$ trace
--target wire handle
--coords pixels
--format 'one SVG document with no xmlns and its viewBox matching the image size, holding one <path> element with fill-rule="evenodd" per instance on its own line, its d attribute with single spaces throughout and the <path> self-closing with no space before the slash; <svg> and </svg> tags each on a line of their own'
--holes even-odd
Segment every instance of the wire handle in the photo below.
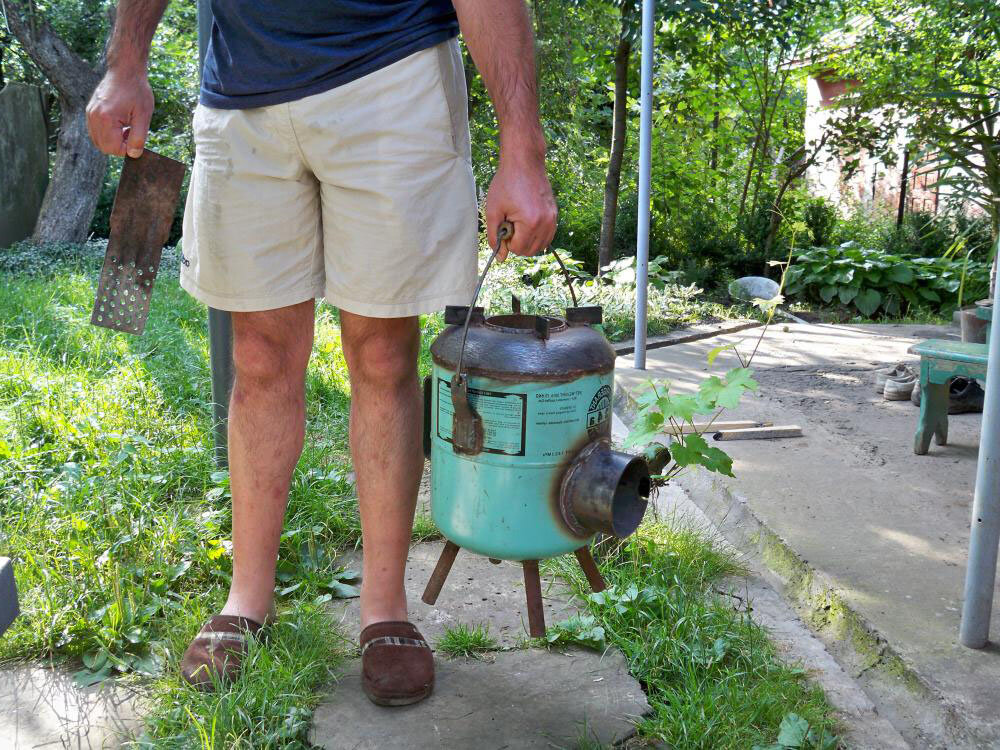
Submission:
<svg viewBox="0 0 1000 750">
<path fill-rule="evenodd" d="M 503 242 L 514 236 L 514 226 L 510 221 L 504 220 L 497 229 L 497 243 L 495 248 L 488 259 L 483 271 L 480 276 L 471 301 L 468 307 L 464 324 L 462 342 L 456 375 L 461 374 L 469 326 L 474 308 L 487 274 L 490 268 L 500 251 Z"/>
<path fill-rule="evenodd" d="M 464 358 L 469 329 L 473 312 L 487 274 L 500 251 L 504 241 L 509 241 L 514 234 L 514 226 L 509 220 L 504 220 L 497 229 L 497 242 L 479 278 L 465 316 L 460 352 L 456 370 L 452 378 L 450 390 L 453 407 L 452 438 L 453 450 L 458 453 L 469 454 L 477 454 L 482 450 L 484 439 L 484 428 L 482 420 L 471 405 L 468 396 L 468 377 L 463 372 Z M 577 299 L 568 270 L 556 252 L 550 249 L 563 272 L 575 307 L 577 306 Z"/>
</svg>

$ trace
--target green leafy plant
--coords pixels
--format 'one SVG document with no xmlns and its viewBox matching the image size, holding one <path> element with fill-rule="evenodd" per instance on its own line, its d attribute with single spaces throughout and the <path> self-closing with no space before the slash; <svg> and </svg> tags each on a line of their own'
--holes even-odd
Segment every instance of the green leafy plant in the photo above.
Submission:
<svg viewBox="0 0 1000 750">
<path fill-rule="evenodd" d="M 483 654 L 497 650 L 499 645 L 490 632 L 488 624 L 482 624 L 472 625 L 460 624 L 453 628 L 446 628 L 444 633 L 437 643 L 437 649 L 451 657 L 482 658 Z"/>
<path fill-rule="evenodd" d="M 839 745 L 839 739 L 825 729 L 815 730 L 806 719 L 794 713 L 789 713 L 783 719 L 779 727 L 778 737 L 776 742 L 766 746 L 754 745 L 752 750 L 835 750 Z"/>
<path fill-rule="evenodd" d="M 951 256 L 934 258 L 909 258 L 863 247 L 851 241 L 836 247 L 814 247 L 797 255 L 795 264 L 787 272 L 787 289 L 790 294 L 802 294 L 827 304 L 836 302 L 854 308 L 865 317 L 871 317 L 880 311 L 890 315 L 899 315 L 912 306 L 933 306 L 939 309 L 955 304 L 964 283 L 972 287 L 986 286 L 990 269 L 986 263 Z"/>
<path fill-rule="evenodd" d="M 757 383 L 752 377 L 752 370 L 744 366 L 728 370 L 724 377 L 712 376 L 703 380 L 696 394 L 670 394 L 670 383 L 649 381 L 636 400 L 638 405 L 637 417 L 625 442 L 625 448 L 646 447 L 651 459 L 665 438 L 669 440 L 667 446 L 672 463 L 662 476 L 662 481 L 667 481 L 688 466 L 699 465 L 710 471 L 732 476 L 732 460 L 724 451 L 708 444 L 703 435 L 708 426 L 696 426 L 695 415 L 713 415 L 706 424 L 714 422 L 724 408 L 735 408 L 746 390 L 757 390 Z"/>
<path fill-rule="evenodd" d="M 746 390 L 755 391 L 758 386 L 750 366 L 779 306 L 784 300 L 784 291 L 791 267 L 791 259 L 795 251 L 795 236 L 807 229 L 802 222 L 789 222 L 792 233 L 787 261 L 769 261 L 769 265 L 783 267 L 777 293 L 770 299 L 754 299 L 752 303 L 764 313 L 765 323 L 752 351 L 745 358 L 734 343 L 721 345 L 709 351 L 707 360 L 710 367 L 723 351 L 732 351 L 742 365 L 726 372 L 723 378 L 713 374 L 701 382 L 695 394 L 671 394 L 669 381 L 649 381 L 636 397 L 637 415 L 623 447 L 642 447 L 652 469 L 659 471 L 658 482 L 663 484 L 690 466 L 699 465 L 707 470 L 733 477 L 731 457 L 724 451 L 708 444 L 704 436 L 725 409 L 736 408 Z M 695 415 L 711 415 L 707 422 L 696 423 Z"/>
<path fill-rule="evenodd" d="M 547 630 L 545 640 L 552 645 L 577 645 L 599 651 L 603 651 L 606 647 L 606 639 L 605 630 L 593 615 L 576 615 L 556 624 Z"/>
<path fill-rule="evenodd" d="M 545 252 L 527 260 L 522 271 L 522 281 L 532 286 L 537 286 L 545 280 L 555 277 L 555 283 L 565 283 L 562 268 L 553 253 Z M 574 280 L 587 281 L 593 277 L 585 270 L 583 262 L 573 257 L 565 250 L 556 250 L 567 271 Z"/>
<path fill-rule="evenodd" d="M 520 299 L 523 311 L 527 313 L 558 314 L 573 303 L 563 275 L 552 270 L 559 267 L 553 262 L 542 259 L 547 274 L 534 286 L 524 283 L 524 274 L 537 268 L 537 260 L 511 257 L 503 263 L 494 265 L 487 277 L 479 301 L 491 315 L 510 311 L 512 292 Z M 707 318 L 728 318 L 737 313 L 722 305 L 705 301 L 700 288 L 694 285 L 667 284 L 661 288 L 653 283 L 648 291 L 648 329 L 650 335 L 664 333 L 676 327 Z M 635 282 L 616 284 L 578 274 L 570 267 L 578 302 L 582 305 L 601 305 L 604 312 L 603 331 L 613 342 L 633 336 L 636 298 Z"/>
<path fill-rule="evenodd" d="M 601 280 L 605 283 L 619 285 L 628 285 L 635 286 L 637 278 L 637 256 L 629 256 L 614 261 L 601 269 Z M 667 257 L 661 256 L 650 259 L 648 263 L 648 276 L 649 284 L 658 289 L 663 289 L 669 284 L 675 284 L 680 283 L 683 273 L 669 269 Z"/>
</svg>

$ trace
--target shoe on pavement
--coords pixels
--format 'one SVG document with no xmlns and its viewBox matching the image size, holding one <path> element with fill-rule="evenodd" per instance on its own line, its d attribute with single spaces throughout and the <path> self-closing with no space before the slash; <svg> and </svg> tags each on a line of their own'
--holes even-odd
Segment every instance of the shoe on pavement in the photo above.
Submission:
<svg viewBox="0 0 1000 750">
<path fill-rule="evenodd" d="M 887 378 L 884 385 L 883 391 L 883 395 L 886 400 L 893 401 L 903 401 L 910 400 L 912 393 L 917 382 L 916 376 L 912 372 L 907 375 Z"/>
<path fill-rule="evenodd" d="M 372 702 L 381 706 L 401 706 L 413 704 L 426 698 L 431 694 L 434 684 L 434 665 L 432 651 L 424 638 L 413 624 L 403 621 L 384 621 L 367 626 L 360 634 L 360 641 L 363 691 Z"/>
<path fill-rule="evenodd" d="M 898 363 L 890 367 L 878 370 L 877 369 L 874 383 L 876 392 L 881 394 L 884 393 L 885 384 L 888 379 L 901 377 L 913 374 L 911 369 L 905 363 Z"/>
<path fill-rule="evenodd" d="M 983 411 L 984 398 L 985 394 L 983 390 L 975 379 L 962 377 L 957 377 L 952 380 L 949 389 L 949 405 L 948 414 L 979 413 Z"/>
</svg>

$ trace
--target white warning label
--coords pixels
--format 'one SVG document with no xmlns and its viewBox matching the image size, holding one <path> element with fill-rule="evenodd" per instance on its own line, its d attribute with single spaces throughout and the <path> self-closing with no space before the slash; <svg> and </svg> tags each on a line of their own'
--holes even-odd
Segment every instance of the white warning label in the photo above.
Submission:
<svg viewBox="0 0 1000 750">
<path fill-rule="evenodd" d="M 514 456 L 525 456 L 525 441 L 527 406 L 527 395 L 522 393 L 511 393 L 468 388 L 469 402 L 484 422 L 484 451 Z M 451 400 L 450 381 L 437 377 L 438 401 L 437 426 L 438 438 L 451 442 L 454 408 Z"/>
</svg>

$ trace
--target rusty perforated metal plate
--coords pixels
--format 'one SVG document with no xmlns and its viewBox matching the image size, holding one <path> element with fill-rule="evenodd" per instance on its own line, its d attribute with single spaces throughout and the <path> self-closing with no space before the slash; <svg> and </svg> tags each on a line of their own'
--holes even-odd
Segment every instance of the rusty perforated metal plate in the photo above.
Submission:
<svg viewBox="0 0 1000 750">
<path fill-rule="evenodd" d="M 163 247 L 168 237 L 183 179 L 185 168 L 181 163 L 147 150 L 137 159 L 125 158 L 110 220 L 111 230 L 92 315 L 91 324 L 137 335 L 142 333 L 148 316 L 151 297 Z"/>
</svg>

